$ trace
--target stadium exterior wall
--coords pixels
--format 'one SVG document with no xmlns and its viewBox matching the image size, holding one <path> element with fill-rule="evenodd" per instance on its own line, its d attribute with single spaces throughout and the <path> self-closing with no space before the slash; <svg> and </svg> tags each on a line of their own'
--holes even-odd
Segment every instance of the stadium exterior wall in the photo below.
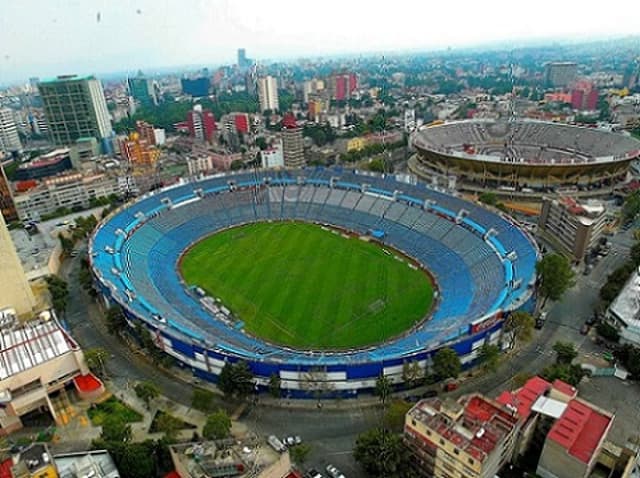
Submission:
<svg viewBox="0 0 640 478">
<path fill-rule="evenodd" d="M 154 327 L 127 308 L 123 308 L 125 315 L 130 326 L 139 322 L 148 329 L 158 347 L 164 352 L 191 370 L 194 376 L 216 384 L 219 372 L 226 362 L 234 363 L 240 360 L 246 360 L 255 377 L 257 391 L 267 391 L 270 377 L 274 374 L 279 376 L 283 385 L 282 393 L 291 398 L 316 398 L 320 395 L 326 398 L 356 398 L 359 392 L 370 392 L 374 389 L 376 379 L 382 374 L 388 377 L 396 387 L 402 388 L 402 367 L 404 363 L 417 361 L 423 370 L 431 363 L 431 359 L 441 348 L 448 347 L 452 348 L 460 358 L 464 370 L 475 365 L 479 349 L 486 343 L 500 344 L 501 333 L 504 322 L 501 311 L 485 319 L 488 326 L 473 334 L 469 334 L 456 341 L 400 358 L 362 363 L 346 364 L 337 364 L 319 367 L 300 364 L 250 360 L 208 349 L 185 338 Z M 110 290 L 96 280 L 106 304 L 120 305 L 111 295 Z M 531 310 L 533 297 L 522 306 L 521 310 Z"/>
<path fill-rule="evenodd" d="M 566 164 L 560 165 L 542 165 L 522 164 L 515 162 L 506 162 L 485 161 L 478 159 L 462 158 L 424 149 L 418 147 L 418 154 L 409 164 L 411 170 L 420 177 L 428 178 L 430 172 L 446 176 L 455 176 L 463 189 L 465 185 L 480 188 L 514 188 L 513 192 L 531 189 L 530 193 L 548 194 L 549 190 L 561 187 L 582 187 L 600 189 L 624 179 L 631 163 L 635 157 L 623 160 L 601 163 Z"/>
</svg>

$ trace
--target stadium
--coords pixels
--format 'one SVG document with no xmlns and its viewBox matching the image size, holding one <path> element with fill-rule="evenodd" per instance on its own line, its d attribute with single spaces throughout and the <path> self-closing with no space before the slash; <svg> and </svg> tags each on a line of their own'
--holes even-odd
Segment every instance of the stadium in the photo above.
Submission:
<svg viewBox="0 0 640 478">
<path fill-rule="evenodd" d="M 640 156 L 640 142 L 627 134 L 610 132 L 602 129 L 581 127 L 533 120 L 469 120 L 450 122 L 424 127 L 414 135 L 413 140 L 417 153 L 409 162 L 409 169 L 420 177 L 431 179 L 435 176 L 455 177 L 458 189 L 474 192 L 483 192 L 487 187 L 499 194 L 528 199 L 539 197 L 544 194 L 569 193 L 575 196 L 594 196 L 610 193 L 619 182 L 625 179 L 630 163 Z"/>
<path fill-rule="evenodd" d="M 291 398 L 324 395 L 351 397 L 374 387 L 376 378 L 383 373 L 395 383 L 402 382 L 403 364 L 410 362 L 425 370 L 436 352 L 447 345 L 456 351 L 464 365 L 471 365 L 483 343 L 497 343 L 506 314 L 514 310 L 533 308 L 535 273 L 538 251 L 533 240 L 506 217 L 461 199 L 412 182 L 408 176 L 383 176 L 342 169 L 307 168 L 293 171 L 258 171 L 210 176 L 173 185 L 141 197 L 109 215 L 99 226 L 89 244 L 91 266 L 105 304 L 120 304 L 131 326 L 138 322 L 147 327 L 162 350 L 193 371 L 198 378 L 215 381 L 225 363 L 245 360 L 253 370 L 258 388 L 266 388 L 273 374 L 281 378 L 281 386 Z M 365 336 L 368 329 L 385 330 L 385 334 Z M 329 320 L 348 325 L 346 333 Z M 299 314 L 295 323 L 284 319 Z"/>
</svg>

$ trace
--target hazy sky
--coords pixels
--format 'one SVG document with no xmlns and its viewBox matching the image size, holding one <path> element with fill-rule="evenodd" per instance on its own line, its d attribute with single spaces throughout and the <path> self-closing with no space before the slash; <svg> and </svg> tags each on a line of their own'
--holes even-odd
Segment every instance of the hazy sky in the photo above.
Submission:
<svg viewBox="0 0 640 478">
<path fill-rule="evenodd" d="M 517 1 L 481 0 L 387 0 L 234 0 L 0 0 L 0 84 L 35 76 L 43 77 L 66 73 L 97 73 L 143 69 L 173 65 L 234 63 L 237 47 L 245 47 L 249 57 L 259 59 L 375 51 L 386 51 L 468 45 L 511 39 L 582 38 L 640 33 L 640 0 L 620 0 L 613 2 L 550 0 Z"/>
</svg>

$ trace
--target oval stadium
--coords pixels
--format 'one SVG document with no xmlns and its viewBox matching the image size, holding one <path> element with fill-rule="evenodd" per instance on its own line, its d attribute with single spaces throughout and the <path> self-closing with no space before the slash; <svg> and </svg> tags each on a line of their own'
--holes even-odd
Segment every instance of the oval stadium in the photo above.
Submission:
<svg viewBox="0 0 640 478">
<path fill-rule="evenodd" d="M 402 382 L 403 363 L 411 362 L 425 370 L 435 353 L 444 346 L 454 348 L 464 365 L 471 365 L 482 343 L 498 343 L 503 322 L 509 311 L 533 308 L 535 273 L 538 251 L 534 241 L 508 218 L 477 205 L 413 182 L 406 176 L 383 176 L 343 169 L 308 168 L 292 171 L 260 171 L 216 175 L 176 184 L 141 197 L 114 212 L 100 224 L 89 244 L 91 267 L 106 305 L 121 305 L 131 326 L 139 322 L 150 330 L 158 347 L 193 371 L 198 378 L 215 381 L 225 363 L 243 360 L 249 364 L 259 388 L 265 388 L 275 373 L 290 398 L 323 395 L 351 397 L 374 387 L 376 378 L 383 373 L 395 383 Z"/>
<path fill-rule="evenodd" d="M 413 135 L 413 143 L 418 153 L 409 161 L 409 167 L 413 173 L 426 179 L 435 176 L 456 177 L 457 188 L 473 192 L 482 192 L 489 188 L 500 194 L 528 198 L 555 193 L 570 193 L 575 196 L 591 196 L 610 193 L 616 184 L 625 179 L 630 163 L 640 156 L 640 141 L 625 133 L 615 133 L 600 129 L 533 120 L 468 120 L 448 122 L 424 127 Z"/>
</svg>

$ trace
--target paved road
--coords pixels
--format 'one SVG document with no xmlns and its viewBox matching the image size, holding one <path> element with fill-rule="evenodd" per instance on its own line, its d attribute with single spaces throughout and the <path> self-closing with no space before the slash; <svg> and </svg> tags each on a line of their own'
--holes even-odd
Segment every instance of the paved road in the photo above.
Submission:
<svg viewBox="0 0 640 478">
<path fill-rule="evenodd" d="M 510 380 L 518 372 L 536 373 L 554 360 L 552 345 L 559 340 L 575 342 L 581 352 L 595 351 L 595 346 L 587 338 L 579 333 L 580 326 L 592 314 L 600 285 L 606 275 L 622 263 L 630 245 L 630 232 L 613 238 L 612 252 L 599 263 L 589 276 L 577 275 L 575 287 L 568 291 L 560 302 L 550 305 L 546 326 L 536 333 L 534 339 L 522 349 L 521 353 L 502 364 L 494 374 L 478 377 L 467 383 L 457 391 L 456 395 L 471 391 L 477 391 L 494 396 L 511 385 Z M 380 411 L 376 408 L 350 408 L 342 410 L 314 409 L 308 410 L 286 409 L 258 406 L 250 408 L 243 419 L 248 425 L 264 435 L 275 434 L 280 437 L 291 434 L 302 436 L 312 447 L 309 465 L 320 469 L 330 462 L 342 469 L 348 477 L 357 478 L 365 476 L 353 459 L 351 453 L 357 435 L 380 422 Z M 61 274 L 69 280 L 70 296 L 66 320 L 74 336 L 83 347 L 103 347 L 113 354 L 107 365 L 107 369 L 116 386 L 123 386 L 130 380 L 150 380 L 158 384 L 163 394 L 172 400 L 186 405 L 190 404 L 192 387 L 160 371 L 134 353 L 122 342 L 107 332 L 101 320 L 101 311 L 79 287 L 77 279 L 79 259 L 75 258 L 64 264 Z"/>
</svg>

